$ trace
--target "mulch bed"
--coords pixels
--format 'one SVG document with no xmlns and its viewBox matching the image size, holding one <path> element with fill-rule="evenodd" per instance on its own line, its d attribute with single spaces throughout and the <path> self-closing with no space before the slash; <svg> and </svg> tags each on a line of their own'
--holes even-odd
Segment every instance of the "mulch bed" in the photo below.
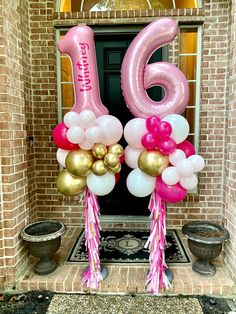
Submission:
<svg viewBox="0 0 236 314">
<path fill-rule="evenodd" d="M 54 294 L 54 293 L 47 291 L 35 291 L 27 293 L 14 295 L 10 294 L 0 294 L 0 313 L 3 314 L 45 314 L 47 311 L 49 305 Z"/>
</svg>

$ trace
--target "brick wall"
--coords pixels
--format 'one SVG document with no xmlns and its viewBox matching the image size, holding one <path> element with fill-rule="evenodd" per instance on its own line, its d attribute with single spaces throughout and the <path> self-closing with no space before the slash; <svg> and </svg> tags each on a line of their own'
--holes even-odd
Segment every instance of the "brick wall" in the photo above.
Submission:
<svg viewBox="0 0 236 314">
<path fill-rule="evenodd" d="M 28 148 L 27 142 L 27 138 L 33 131 L 32 123 L 33 111 L 30 101 L 30 67 L 28 12 L 27 1 L 17 1 L 9 0 L 0 2 L 0 17 L 1 21 L 0 36 L 0 56 L 1 60 L 0 83 L 0 120 L 1 128 L 0 132 L 1 150 L 1 179 L 0 238 L 0 289 L 5 284 L 5 288 L 14 286 L 15 279 L 25 263 L 27 258 L 24 246 L 22 246 L 19 235 L 22 228 L 31 220 L 35 220 L 34 209 L 35 205 L 34 184 L 34 153 L 32 149 Z"/>
<path fill-rule="evenodd" d="M 227 84 L 228 91 L 227 122 L 227 128 L 225 146 L 225 169 L 224 174 L 225 178 L 224 183 L 224 196 L 223 221 L 230 234 L 230 239 L 225 247 L 226 255 L 226 262 L 228 265 L 234 279 L 236 279 L 236 216 L 236 0 L 232 1 L 231 22 L 231 26 L 228 38 L 230 43 L 229 52 L 229 78 Z"/>
<path fill-rule="evenodd" d="M 0 241 L 0 288 L 5 279 L 6 286 L 11 286 L 17 275 L 17 270 L 26 265 L 27 257 L 24 247 L 19 238 L 19 232 L 29 220 L 44 219 L 54 219 L 62 221 L 69 225 L 83 225 L 83 196 L 67 198 L 57 192 L 55 182 L 59 169 L 55 156 L 56 149 L 52 141 L 52 131 L 58 122 L 56 68 L 55 27 L 70 26 L 80 23 L 109 25 L 120 24 L 149 23 L 156 17 L 165 15 L 174 17 L 180 22 L 184 21 L 203 23 L 201 87 L 200 132 L 199 152 L 206 160 L 206 168 L 199 175 L 199 185 L 198 194 L 188 196 L 186 201 L 174 206 L 168 206 L 168 226 L 181 227 L 185 222 L 201 219 L 222 222 L 224 165 L 224 156 L 227 157 L 225 176 L 224 203 L 225 222 L 231 233 L 231 240 L 227 248 L 227 262 L 231 270 L 235 272 L 235 239 L 233 235 L 235 222 L 235 192 L 233 188 L 235 165 L 235 147 L 233 143 L 235 139 L 235 112 L 233 108 L 235 100 L 235 64 L 233 60 L 235 53 L 235 20 L 231 28 L 231 44 L 229 57 L 228 39 L 230 0 L 206 0 L 203 9 L 171 10 L 145 10 L 128 12 L 74 13 L 54 13 L 55 1 L 51 0 L 35 1 L 3 0 L 3 8 L 0 1 L 0 19 L 3 19 L 4 31 L 0 27 L 0 55 L 4 72 L 0 72 L 1 92 L 0 105 L 2 126 L 0 133 L 1 146 Z M 229 86 L 229 101 L 228 103 L 226 86 L 228 59 L 231 59 Z M 171 61 L 175 63 L 177 54 L 177 38 L 171 48 Z M 234 1 L 233 12 L 235 12 L 235 0 Z"/>
</svg>

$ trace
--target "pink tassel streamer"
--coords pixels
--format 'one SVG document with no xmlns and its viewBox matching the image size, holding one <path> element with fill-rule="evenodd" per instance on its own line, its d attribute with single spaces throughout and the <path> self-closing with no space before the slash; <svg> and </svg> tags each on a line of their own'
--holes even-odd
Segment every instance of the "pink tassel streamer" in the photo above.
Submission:
<svg viewBox="0 0 236 314">
<path fill-rule="evenodd" d="M 94 289 L 98 289 L 99 283 L 102 280 L 100 260 L 99 256 L 100 234 L 101 229 L 99 219 L 99 206 L 97 196 L 92 193 L 89 189 L 87 189 L 85 199 L 85 231 L 86 247 L 88 254 L 89 263 L 89 267 L 82 272 L 82 284 L 84 287 L 87 282 L 87 287 Z"/>
<path fill-rule="evenodd" d="M 165 262 L 165 247 L 166 225 L 166 211 L 165 202 L 163 201 L 155 190 L 152 194 L 149 205 L 149 209 L 151 213 L 150 218 L 152 219 L 149 239 L 147 241 L 144 248 L 149 248 L 150 256 L 149 255 L 150 266 L 150 270 L 147 276 L 146 281 L 147 288 L 148 292 L 155 294 L 159 294 L 160 289 L 164 288 L 168 289 L 171 285 L 165 273 L 167 266 Z"/>
</svg>

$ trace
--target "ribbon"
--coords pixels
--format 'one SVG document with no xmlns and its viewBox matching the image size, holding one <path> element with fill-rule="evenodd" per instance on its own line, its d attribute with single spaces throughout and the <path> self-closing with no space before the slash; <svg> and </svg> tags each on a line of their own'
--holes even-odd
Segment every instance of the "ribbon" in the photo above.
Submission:
<svg viewBox="0 0 236 314">
<path fill-rule="evenodd" d="M 89 266 L 83 271 L 82 276 L 82 284 L 84 287 L 87 282 L 87 287 L 94 289 L 98 289 L 98 285 L 101 280 L 102 282 L 101 268 L 99 254 L 100 236 L 100 232 L 101 228 L 99 220 L 99 206 L 97 196 L 92 193 L 89 189 L 87 189 L 85 199 L 85 237 L 86 241 L 85 243 L 88 254 Z"/>
<path fill-rule="evenodd" d="M 167 266 L 165 262 L 165 246 L 166 242 L 165 238 L 166 234 L 166 208 L 165 203 L 158 194 L 155 189 L 151 196 L 149 205 L 149 209 L 151 213 L 150 218 L 152 219 L 150 231 L 150 235 L 145 245 L 145 248 L 149 248 L 150 255 L 149 256 L 150 266 L 150 270 L 147 276 L 146 281 L 147 289 L 149 293 L 159 294 L 160 288 L 166 288 L 168 289 L 171 285 L 165 273 Z"/>
</svg>

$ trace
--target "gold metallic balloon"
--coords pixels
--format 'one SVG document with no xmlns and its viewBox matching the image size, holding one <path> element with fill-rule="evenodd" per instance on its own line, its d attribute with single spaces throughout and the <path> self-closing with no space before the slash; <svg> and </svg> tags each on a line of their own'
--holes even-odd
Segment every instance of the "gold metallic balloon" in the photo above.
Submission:
<svg viewBox="0 0 236 314">
<path fill-rule="evenodd" d="M 138 165 L 141 170 L 147 174 L 151 176 L 156 176 L 161 175 L 165 168 L 167 168 L 169 164 L 169 160 L 168 157 L 162 154 L 158 151 L 149 151 L 145 150 L 141 152 L 141 153 L 138 160 Z"/>
<path fill-rule="evenodd" d="M 121 157 L 123 155 L 124 151 L 123 147 L 119 144 L 114 144 L 110 146 L 109 145 L 108 152 L 111 153 L 115 154 L 119 157 Z"/>
<path fill-rule="evenodd" d="M 121 170 L 121 164 L 120 163 L 115 167 L 109 167 L 109 171 L 113 173 L 114 174 L 116 174 L 120 172 Z"/>
<path fill-rule="evenodd" d="M 84 177 L 76 177 L 71 174 L 68 170 L 65 169 L 58 175 L 56 184 L 57 184 L 58 191 L 65 195 L 70 196 L 76 195 L 82 192 L 83 192 L 86 187 L 86 178 Z"/>
<path fill-rule="evenodd" d="M 95 158 L 99 159 L 103 159 L 107 153 L 107 148 L 104 144 L 98 143 L 96 145 L 95 143 L 92 149 L 92 153 Z"/>
<path fill-rule="evenodd" d="M 87 176 L 91 171 L 94 159 L 92 153 L 89 151 L 81 149 L 77 150 L 75 150 L 70 152 L 67 156 L 65 162 L 67 170 L 71 173 L 76 176 Z"/>
<path fill-rule="evenodd" d="M 108 170 L 108 168 L 105 164 L 103 160 L 98 160 L 94 162 L 92 168 L 92 172 L 96 175 L 100 176 L 106 174 Z"/>
<path fill-rule="evenodd" d="M 107 153 L 104 158 L 104 162 L 108 167 L 112 167 L 112 168 L 116 167 L 119 164 L 120 160 L 119 162 L 119 157 L 116 155 L 112 153 Z"/>
</svg>

